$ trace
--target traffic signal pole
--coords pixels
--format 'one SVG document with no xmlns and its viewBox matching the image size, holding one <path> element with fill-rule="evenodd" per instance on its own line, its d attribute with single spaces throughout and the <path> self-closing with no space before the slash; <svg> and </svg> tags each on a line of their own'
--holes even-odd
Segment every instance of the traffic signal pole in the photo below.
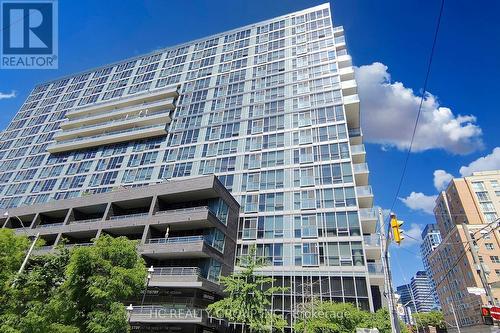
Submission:
<svg viewBox="0 0 500 333">
<path fill-rule="evenodd" d="M 466 236 L 473 259 L 474 263 L 476 266 L 476 270 L 479 276 L 487 297 L 490 306 L 495 306 L 495 301 L 491 288 L 489 284 L 481 262 L 478 255 L 476 245 L 473 240 L 469 231 L 468 227 L 466 223 L 462 223 L 463 228 Z"/>
<path fill-rule="evenodd" d="M 384 275 L 384 289 L 385 295 L 388 301 L 389 311 L 391 323 L 391 329 L 392 333 L 400 333 L 401 331 L 399 323 L 399 318 L 397 312 L 395 299 L 390 268 L 389 257 L 389 253 L 388 249 L 390 244 L 390 239 L 388 236 L 391 230 L 391 223 L 388 223 L 387 232 L 385 230 L 384 220 L 381 208 L 378 208 L 378 218 L 380 227 L 381 235 L 382 259 L 382 263 Z"/>
</svg>

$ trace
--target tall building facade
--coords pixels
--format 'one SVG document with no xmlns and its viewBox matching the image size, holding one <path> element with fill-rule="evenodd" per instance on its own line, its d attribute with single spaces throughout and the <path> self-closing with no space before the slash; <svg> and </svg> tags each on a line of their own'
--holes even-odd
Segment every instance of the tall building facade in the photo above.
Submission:
<svg viewBox="0 0 500 333">
<path fill-rule="evenodd" d="M 383 278 L 380 261 L 380 245 L 376 230 L 377 216 L 373 208 L 373 194 L 368 181 L 368 170 L 360 125 L 360 106 L 351 58 L 347 52 L 343 27 L 333 27 L 329 4 L 311 8 L 56 80 L 36 86 L 12 121 L 2 134 L 0 146 L 0 208 L 9 208 L 106 192 L 122 186 L 136 187 L 172 179 L 215 173 L 241 205 L 236 256 L 248 253 L 250 246 L 256 246 L 257 255 L 265 257 L 268 263 L 261 271 L 276 278 L 276 284 L 290 288 L 287 292 L 273 298 L 273 308 L 291 314 L 298 305 L 313 294 L 323 299 L 356 303 L 360 308 L 374 310 L 381 306 Z"/>
<path fill-rule="evenodd" d="M 439 309 L 439 299 L 436 292 L 435 288 L 435 284 L 430 264 L 429 263 L 429 256 L 441 242 L 441 235 L 437 224 L 428 224 L 424 229 L 421 235 L 422 241 L 420 247 L 420 251 L 424 267 L 428 277 L 430 281 L 432 291 L 432 295 L 434 302 L 434 307 Z"/>
<path fill-rule="evenodd" d="M 400 301 L 405 310 L 405 322 L 410 323 L 412 320 L 412 314 L 414 313 L 429 312 L 435 308 L 435 304 L 432 295 L 432 286 L 430 278 L 428 276 L 426 271 L 417 271 L 408 284 L 405 284 L 397 287 L 397 292 L 400 296 Z"/>
<path fill-rule="evenodd" d="M 481 306 L 490 303 L 485 295 L 470 294 L 466 288 L 471 287 L 484 288 L 477 269 L 479 265 L 486 274 L 486 283 L 491 287 L 494 301 L 498 306 L 500 297 L 499 281 L 500 277 L 500 231 L 498 220 L 500 209 L 500 171 L 488 171 L 486 172 L 476 172 L 469 176 L 452 180 L 445 191 L 438 196 L 434 212 L 442 237 L 442 243 L 429 255 L 429 262 L 436 285 L 436 289 L 445 318 L 446 322 L 454 322 L 452 303 L 461 328 L 461 332 L 491 332 L 490 327 L 483 325 L 481 314 Z M 475 257 L 471 249 L 476 253 Z"/>
</svg>

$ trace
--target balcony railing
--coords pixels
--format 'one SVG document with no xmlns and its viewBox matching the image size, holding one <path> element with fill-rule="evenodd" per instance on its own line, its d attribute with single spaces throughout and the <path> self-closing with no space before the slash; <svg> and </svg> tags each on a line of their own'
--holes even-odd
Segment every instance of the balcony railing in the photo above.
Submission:
<svg viewBox="0 0 500 333">
<path fill-rule="evenodd" d="M 114 123 L 118 123 L 129 120 L 140 118 L 144 118 L 153 117 L 159 115 L 169 115 L 171 111 L 172 110 L 161 110 L 163 111 L 149 113 L 139 114 L 122 118 L 112 120 L 89 125 L 87 125 L 75 128 L 70 129 L 66 129 L 58 133 L 66 134 L 79 131 L 85 129 L 99 127 L 101 127 L 105 125 L 110 125 Z"/>
<path fill-rule="evenodd" d="M 367 263 L 368 271 L 369 273 L 378 274 L 383 274 L 383 267 L 381 263 Z"/>
<path fill-rule="evenodd" d="M 102 216 L 101 218 L 95 218 L 80 220 L 71 221 L 70 223 L 76 223 L 80 224 L 89 223 L 97 222 L 102 220 Z"/>
<path fill-rule="evenodd" d="M 197 242 L 204 241 L 204 236 L 189 236 L 185 237 L 181 237 L 161 238 L 153 238 L 146 240 L 147 245 L 148 244 L 166 244 L 187 243 L 193 243 Z"/>
<path fill-rule="evenodd" d="M 349 137 L 357 137 L 362 135 L 362 133 L 361 128 L 349 128 L 348 133 L 349 133 Z"/>
<path fill-rule="evenodd" d="M 184 208 L 169 210 L 164 210 L 158 211 L 154 214 L 157 215 L 167 214 L 174 213 L 195 212 L 198 211 L 202 212 L 203 211 L 208 210 L 208 206 L 200 206 L 196 207 L 192 207 Z"/>
<path fill-rule="evenodd" d="M 53 223 L 41 224 L 36 227 L 38 228 L 44 228 L 51 227 L 60 226 L 64 225 L 64 222 L 61 222 L 57 223 Z"/>
<path fill-rule="evenodd" d="M 366 153 L 365 148 L 363 144 L 359 144 L 361 145 L 353 145 L 351 146 L 351 150 L 352 154 L 359 154 Z"/>
<path fill-rule="evenodd" d="M 154 267 L 154 272 L 151 274 L 154 276 L 201 276 L 201 272 L 200 268 L 196 267 Z"/>
<path fill-rule="evenodd" d="M 371 186 L 367 185 L 368 186 L 356 186 L 356 192 L 358 197 L 361 196 L 372 196 L 373 194 Z"/>
<path fill-rule="evenodd" d="M 376 219 L 378 216 L 377 210 L 373 208 L 363 208 L 359 210 L 360 218 L 363 219 Z"/>
<path fill-rule="evenodd" d="M 78 243 L 68 244 L 64 244 L 65 247 L 79 247 L 88 246 L 92 246 L 95 244 L 91 242 L 87 242 L 85 243 Z"/>
<path fill-rule="evenodd" d="M 108 100 L 100 102 L 82 106 L 75 108 L 73 112 L 69 112 L 68 114 L 73 115 L 74 112 L 76 114 L 82 111 L 90 110 L 104 106 L 104 107 L 115 104 L 122 103 L 132 102 L 140 98 L 148 98 L 150 93 L 157 93 L 171 89 L 172 93 L 177 93 L 177 85 L 171 85 L 169 86 L 163 87 L 160 89 L 149 89 L 143 92 L 130 96 L 129 95 L 112 100 Z M 139 104 L 135 104 L 121 108 L 119 110 L 123 110 L 135 107 L 142 106 L 149 106 L 147 105 L 160 102 L 165 100 L 155 100 L 155 101 L 144 103 Z"/>
<path fill-rule="evenodd" d="M 358 164 L 353 164 L 353 169 L 354 173 L 365 173 L 369 172 L 368 166 L 367 163 L 356 163 Z"/>
<path fill-rule="evenodd" d="M 126 219 L 131 218 L 144 217 L 149 215 L 149 213 L 136 213 L 132 214 L 121 215 L 111 216 L 110 219 L 111 220 Z"/>
<path fill-rule="evenodd" d="M 104 132 L 97 135 L 80 137 L 78 138 L 67 140 L 62 140 L 57 142 L 57 144 L 66 144 L 91 139 L 101 138 L 105 136 L 121 134 L 130 132 L 134 132 L 147 129 L 152 128 L 163 126 L 163 127 L 167 125 L 165 124 L 153 124 L 153 125 L 133 127 L 132 128 L 116 131 Z"/>
<path fill-rule="evenodd" d="M 365 245 L 373 247 L 380 247 L 380 237 L 377 235 L 370 235 L 368 236 L 366 235 L 362 238 L 364 238 L 364 241 Z"/>
</svg>

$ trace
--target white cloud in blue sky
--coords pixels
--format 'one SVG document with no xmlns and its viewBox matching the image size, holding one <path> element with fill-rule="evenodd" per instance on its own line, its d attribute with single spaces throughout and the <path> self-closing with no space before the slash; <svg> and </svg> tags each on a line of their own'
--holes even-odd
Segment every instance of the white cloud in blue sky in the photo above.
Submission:
<svg viewBox="0 0 500 333">
<path fill-rule="evenodd" d="M 449 173 L 444 170 L 435 170 L 433 174 L 434 178 L 434 187 L 435 187 L 437 191 L 441 191 L 445 189 L 453 178 L 453 175 Z"/>
<path fill-rule="evenodd" d="M 421 98 L 415 94 L 413 90 L 404 86 L 402 82 L 392 82 L 387 66 L 378 62 L 356 68 L 356 76 L 361 104 L 362 127 L 367 141 L 403 150 L 408 149 Z M 440 105 L 436 96 L 427 93 L 424 99 L 420 118 L 413 146 L 412 151 L 419 152 L 431 149 L 441 149 L 456 154 L 466 154 L 481 149 L 483 145 L 481 128 L 476 124 L 476 117 L 472 115 L 455 115 L 451 109 Z"/>
<path fill-rule="evenodd" d="M 472 172 L 479 171 L 500 170 L 500 147 L 495 147 L 491 153 L 485 156 L 479 158 L 472 162 L 467 166 L 462 166 L 459 171 L 462 176 L 468 176 L 472 174 Z"/>
<path fill-rule="evenodd" d="M 16 92 L 14 91 L 9 92 L 11 93 L 6 93 L 0 92 L 0 100 L 5 99 L 15 98 L 16 96 Z"/>
<path fill-rule="evenodd" d="M 400 197 L 399 199 L 410 209 L 416 211 L 421 211 L 428 214 L 433 214 L 433 210 L 435 205 L 435 201 L 438 195 L 426 195 L 421 192 L 411 192 L 409 196 L 405 198 Z"/>
</svg>

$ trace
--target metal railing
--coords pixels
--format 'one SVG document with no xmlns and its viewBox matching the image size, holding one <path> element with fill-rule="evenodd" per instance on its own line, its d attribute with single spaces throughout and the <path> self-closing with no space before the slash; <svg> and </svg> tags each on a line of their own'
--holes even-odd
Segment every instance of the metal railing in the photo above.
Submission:
<svg viewBox="0 0 500 333">
<path fill-rule="evenodd" d="M 199 206 L 197 207 L 192 207 L 184 208 L 169 210 L 164 210 L 158 211 L 154 214 L 157 215 L 173 213 L 193 212 L 199 211 L 203 211 L 208 210 L 208 206 Z"/>
<path fill-rule="evenodd" d="M 172 93 L 177 92 L 178 94 L 177 88 L 177 84 L 173 84 L 175 85 L 170 85 L 166 86 L 161 89 L 149 89 L 145 91 L 138 94 L 124 96 L 116 99 L 103 101 L 98 103 L 95 103 L 78 107 L 68 113 L 70 115 L 77 114 L 82 111 L 89 110 L 89 111 L 96 108 L 103 106 L 116 104 L 120 102 L 124 102 L 125 103 L 134 101 L 143 97 L 149 97 L 148 95 L 155 92 L 165 92 L 165 90 L 172 89 Z M 137 107 L 138 106 L 147 105 L 162 101 L 163 100 L 157 100 L 151 102 L 139 104 L 135 104 L 121 109 L 123 110 L 127 108 Z"/>
<path fill-rule="evenodd" d="M 166 126 L 166 124 L 152 124 L 154 125 L 142 126 L 138 126 L 123 130 L 116 131 L 112 131 L 98 134 L 99 135 L 87 136 L 73 139 L 57 141 L 57 144 L 66 144 L 91 139 L 102 138 L 103 136 L 120 134 L 137 131 L 143 130 L 156 127 Z"/>
<path fill-rule="evenodd" d="M 92 246 L 95 244 L 91 242 L 87 242 L 89 243 L 78 243 L 68 244 L 64 244 L 65 247 L 79 247 L 88 246 Z"/>
<path fill-rule="evenodd" d="M 151 274 L 154 276 L 201 276 L 201 272 L 200 268 L 196 267 L 154 267 L 154 272 Z"/>
<path fill-rule="evenodd" d="M 150 214 L 148 213 L 134 213 L 132 214 L 118 215 L 112 216 L 108 219 L 112 220 L 125 219 L 137 217 L 142 217 L 147 216 Z"/>
<path fill-rule="evenodd" d="M 72 223 L 77 223 L 81 224 L 86 223 L 91 223 L 100 221 L 104 218 L 100 217 L 102 218 L 96 218 L 80 220 L 76 220 L 69 222 Z"/>
<path fill-rule="evenodd" d="M 36 227 L 38 228 L 44 228 L 51 227 L 60 226 L 64 225 L 64 222 L 57 222 L 59 223 L 54 223 L 40 224 Z"/>
<path fill-rule="evenodd" d="M 172 110 L 163 110 L 159 112 L 157 112 L 147 113 L 130 116 L 112 120 L 98 123 L 96 124 L 87 125 L 75 128 L 70 129 L 66 129 L 58 133 L 64 134 L 76 132 L 85 129 L 99 127 L 106 125 L 108 125 L 125 121 L 140 118 L 146 118 L 165 114 L 169 115 Z"/>
<path fill-rule="evenodd" d="M 186 237 L 181 237 L 161 238 L 153 238 L 146 240 L 146 244 L 163 244 L 182 243 L 192 243 L 196 242 L 205 241 L 205 240 L 204 236 L 188 236 Z"/>
</svg>

